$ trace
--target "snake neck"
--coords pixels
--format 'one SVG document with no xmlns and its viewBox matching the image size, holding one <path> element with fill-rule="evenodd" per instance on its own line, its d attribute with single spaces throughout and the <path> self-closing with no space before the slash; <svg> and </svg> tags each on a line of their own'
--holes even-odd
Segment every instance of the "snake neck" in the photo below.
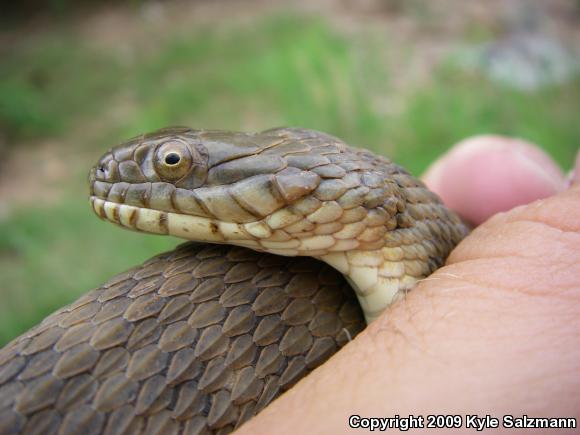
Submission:
<svg viewBox="0 0 580 435">
<path fill-rule="evenodd" d="M 405 259 L 404 252 L 402 248 L 384 248 L 374 251 L 353 251 L 332 253 L 319 258 L 342 273 L 354 289 L 364 314 L 367 324 L 377 319 L 386 308 L 401 297 L 415 286 L 417 281 L 429 275 L 433 271 L 428 262 L 420 259 Z"/>
</svg>

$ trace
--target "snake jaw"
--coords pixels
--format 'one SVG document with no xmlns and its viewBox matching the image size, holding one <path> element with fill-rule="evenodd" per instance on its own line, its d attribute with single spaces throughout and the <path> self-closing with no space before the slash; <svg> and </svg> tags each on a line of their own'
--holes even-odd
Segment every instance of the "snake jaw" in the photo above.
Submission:
<svg viewBox="0 0 580 435">
<path fill-rule="evenodd" d="M 358 246 L 357 242 L 336 239 L 330 235 L 325 235 L 295 238 L 280 230 L 274 230 L 267 224 L 267 220 L 260 220 L 243 223 L 225 222 L 218 219 L 157 210 L 129 205 L 102 199 L 93 195 L 90 199 L 94 212 L 101 218 L 128 229 L 156 234 L 169 235 L 193 241 L 204 241 L 216 243 L 226 243 L 251 248 L 258 251 L 273 253 L 285 256 L 305 256 L 322 255 L 332 251 L 342 250 Z"/>
</svg>

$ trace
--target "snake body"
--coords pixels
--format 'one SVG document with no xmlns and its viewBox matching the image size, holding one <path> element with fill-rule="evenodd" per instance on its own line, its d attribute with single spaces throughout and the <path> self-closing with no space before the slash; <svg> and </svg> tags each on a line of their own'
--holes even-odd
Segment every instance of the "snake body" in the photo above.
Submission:
<svg viewBox="0 0 580 435">
<path fill-rule="evenodd" d="M 329 356 L 363 328 L 362 317 L 352 298 L 346 295 L 343 278 L 323 264 L 304 257 L 316 257 L 341 272 L 354 289 L 368 323 L 374 319 L 391 303 L 436 269 L 468 231 L 459 218 L 417 179 L 388 159 L 349 146 L 335 137 L 305 129 L 273 129 L 258 134 L 171 128 L 133 138 L 107 152 L 90 172 L 91 204 L 98 216 L 132 230 L 171 235 L 220 245 L 186 245 L 119 276 L 51 316 L 0 351 L 0 434 L 17 432 L 38 433 L 227 433 L 246 420 Z"/>
<path fill-rule="evenodd" d="M 46 318 L 42 323 L 15 340 L 0 351 L 0 434 L 179 434 L 228 433 L 259 411 L 298 380 L 323 362 L 364 328 L 364 320 L 354 295 L 341 275 L 323 263 L 304 258 L 284 258 L 231 246 L 188 243 L 117 276 Z"/>
</svg>

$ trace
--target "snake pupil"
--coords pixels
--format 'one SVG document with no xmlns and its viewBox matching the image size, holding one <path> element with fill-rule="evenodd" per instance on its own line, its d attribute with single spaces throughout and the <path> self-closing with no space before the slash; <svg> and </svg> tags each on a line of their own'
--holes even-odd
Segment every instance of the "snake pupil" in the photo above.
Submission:
<svg viewBox="0 0 580 435">
<path fill-rule="evenodd" d="M 176 153 L 170 153 L 165 156 L 165 163 L 169 165 L 174 165 L 180 162 L 180 156 Z"/>
</svg>

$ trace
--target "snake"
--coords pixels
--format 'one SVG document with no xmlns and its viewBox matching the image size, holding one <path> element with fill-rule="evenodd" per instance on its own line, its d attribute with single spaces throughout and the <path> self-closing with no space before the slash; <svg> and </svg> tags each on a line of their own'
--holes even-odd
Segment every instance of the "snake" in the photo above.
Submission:
<svg viewBox="0 0 580 435">
<path fill-rule="evenodd" d="M 134 231 L 174 236 L 190 241 L 171 251 L 163 253 L 113 278 L 59 310 L 0 350 L 0 433 L 54 434 L 179 434 L 230 433 L 338 351 L 390 306 L 443 264 L 451 251 L 468 233 L 467 225 L 418 179 L 393 161 L 319 131 L 297 128 L 278 128 L 253 133 L 171 127 L 138 136 L 109 149 L 89 171 L 90 207 L 102 219 Z"/>
</svg>

